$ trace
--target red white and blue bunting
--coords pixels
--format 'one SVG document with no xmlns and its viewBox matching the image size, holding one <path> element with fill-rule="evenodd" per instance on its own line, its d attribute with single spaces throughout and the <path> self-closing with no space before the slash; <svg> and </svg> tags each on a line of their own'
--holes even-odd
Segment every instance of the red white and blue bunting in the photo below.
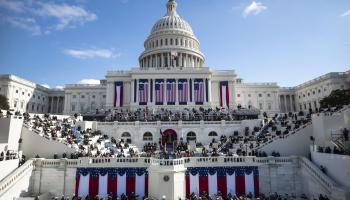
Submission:
<svg viewBox="0 0 350 200">
<path fill-rule="evenodd" d="M 250 194 L 254 196 L 259 196 L 259 178 L 258 167 L 252 166 L 246 167 L 201 167 L 187 168 L 186 175 L 186 195 L 188 199 L 192 193 L 196 194 L 197 196 L 205 193 L 211 196 L 216 195 L 219 190 L 224 197 L 229 194 L 238 196 Z"/>
<path fill-rule="evenodd" d="M 228 81 L 221 81 L 220 84 L 220 107 L 225 108 L 225 107 L 229 107 L 229 88 Z"/>
<path fill-rule="evenodd" d="M 120 197 L 123 194 L 129 196 L 133 193 L 139 196 L 141 199 L 148 196 L 148 173 L 146 168 L 78 168 L 76 174 L 76 186 L 75 191 L 76 195 L 84 198 L 88 195 L 91 197 L 99 196 L 100 197 L 105 197 L 109 194 Z"/>
<path fill-rule="evenodd" d="M 114 107 L 122 107 L 123 105 L 123 82 L 115 82 L 115 94 L 114 103 Z"/>
</svg>

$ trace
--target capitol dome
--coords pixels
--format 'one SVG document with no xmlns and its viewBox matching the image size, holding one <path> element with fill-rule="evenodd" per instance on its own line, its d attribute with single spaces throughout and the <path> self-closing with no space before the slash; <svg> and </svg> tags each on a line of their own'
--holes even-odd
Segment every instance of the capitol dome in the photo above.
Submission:
<svg viewBox="0 0 350 200">
<path fill-rule="evenodd" d="M 200 44 L 197 38 L 196 38 L 190 25 L 176 13 L 177 4 L 175 0 L 169 0 L 166 5 L 167 9 L 167 13 L 160 19 L 156 22 L 144 44 L 145 51 L 139 57 L 140 66 L 142 69 L 153 68 L 176 67 L 188 67 L 199 68 L 203 66 L 204 62 L 204 55 L 201 53 L 199 48 Z"/>
</svg>

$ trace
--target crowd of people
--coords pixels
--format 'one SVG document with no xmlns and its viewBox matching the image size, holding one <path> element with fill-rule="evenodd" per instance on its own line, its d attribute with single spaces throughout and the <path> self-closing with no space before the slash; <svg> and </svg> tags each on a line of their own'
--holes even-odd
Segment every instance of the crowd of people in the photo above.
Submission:
<svg viewBox="0 0 350 200">
<path fill-rule="evenodd" d="M 140 108 L 135 111 L 131 111 L 123 109 L 116 110 L 114 113 L 110 113 L 106 118 L 107 121 L 119 121 L 123 122 L 128 121 L 180 121 L 178 120 L 187 121 L 198 121 L 202 120 L 207 121 L 215 121 L 228 120 L 226 121 L 249 119 L 257 119 L 261 111 L 251 108 L 246 109 L 239 106 L 237 109 L 228 108 L 219 108 L 213 109 L 211 108 L 207 109 L 203 108 L 195 109 L 196 108 L 191 109 L 185 108 L 186 109 L 176 110 L 166 109 L 164 108 L 156 110 L 149 109 L 148 107 L 144 108 Z"/>
<path fill-rule="evenodd" d="M 223 135 L 213 138 L 211 142 L 206 145 L 199 141 L 194 142 L 195 148 L 189 149 L 189 143 L 182 138 L 176 143 L 174 143 L 174 147 L 170 153 L 159 139 L 158 143 L 152 142 L 147 143 L 142 147 L 137 147 L 131 144 L 127 141 L 121 138 L 116 139 L 103 134 L 99 131 L 93 131 L 90 129 L 82 130 L 81 126 L 76 126 L 76 117 L 72 117 L 59 120 L 54 116 L 48 114 L 41 116 L 37 115 L 31 116 L 27 113 L 24 113 L 24 123 L 33 130 L 39 134 L 48 138 L 65 143 L 77 151 L 69 155 L 63 154 L 61 157 L 75 159 L 81 157 L 145 157 L 174 158 L 197 156 L 205 157 L 210 156 L 230 156 L 234 155 L 243 156 L 268 156 L 265 152 L 258 151 L 260 146 L 276 138 L 282 138 L 304 125 L 310 122 L 310 118 L 302 113 L 294 114 L 292 113 L 280 115 L 276 115 L 268 120 L 267 115 L 264 120 L 265 126 L 255 127 L 251 130 L 247 126 L 242 133 L 234 130 L 232 135 L 228 136 Z M 208 112 L 208 110 L 202 110 L 202 112 Z M 60 155 L 54 155 L 57 159 Z M 224 112 L 218 111 L 222 114 Z M 202 149 L 199 151 L 195 150 Z"/>
<path fill-rule="evenodd" d="M 75 153 L 68 155 L 65 153 L 61 156 L 64 158 L 68 158 L 75 159 L 81 157 L 109 157 L 113 156 L 118 157 L 125 157 L 129 156 L 132 157 L 137 156 L 133 146 L 127 142 L 122 139 L 116 139 L 103 134 L 99 131 L 93 131 L 90 129 L 82 130 L 81 126 L 76 126 L 76 121 L 75 117 L 67 118 L 61 119 L 63 120 L 58 120 L 57 117 L 48 114 L 41 116 L 37 115 L 31 116 L 28 113 L 23 113 L 25 125 L 35 132 L 49 139 L 65 143 L 76 150 Z M 35 156 L 40 158 L 40 155 Z M 56 158 L 60 155 L 55 155 Z"/>
<path fill-rule="evenodd" d="M 251 193 L 244 195 L 237 196 L 234 194 L 228 193 L 230 194 L 224 195 L 223 195 L 219 190 L 217 194 L 209 196 L 208 193 L 204 191 L 202 194 L 198 195 L 194 193 L 191 193 L 189 198 L 183 199 L 186 200 L 290 200 L 303 199 L 307 199 L 306 195 L 302 194 L 298 196 L 292 193 L 293 194 L 278 194 L 277 192 L 266 194 L 261 194 L 257 197 L 256 197 Z M 151 198 L 145 197 L 141 197 L 137 196 L 134 192 L 132 194 L 128 196 L 124 194 L 123 194 L 119 197 L 118 197 L 111 195 L 106 196 L 108 197 L 101 198 L 97 196 L 93 197 L 92 197 L 88 195 L 86 197 L 82 197 L 74 196 L 72 198 L 64 196 L 60 197 L 62 198 L 57 197 L 53 197 L 52 200 L 135 200 L 139 199 L 146 200 L 154 200 Z M 317 200 L 329 200 L 329 198 L 324 194 L 319 194 Z M 161 199 L 163 200 L 168 199 L 165 197 Z M 181 198 L 178 199 L 181 200 Z M 312 199 L 315 200 L 317 199 Z"/>
</svg>

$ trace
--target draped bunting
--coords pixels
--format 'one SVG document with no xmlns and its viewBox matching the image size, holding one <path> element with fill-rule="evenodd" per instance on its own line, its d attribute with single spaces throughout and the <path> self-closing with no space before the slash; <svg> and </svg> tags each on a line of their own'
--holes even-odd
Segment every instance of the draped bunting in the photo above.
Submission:
<svg viewBox="0 0 350 200">
<path fill-rule="evenodd" d="M 162 79 L 156 79 L 155 84 L 155 104 L 158 105 L 163 105 L 164 97 L 164 80 Z"/>
<path fill-rule="evenodd" d="M 228 81 L 221 81 L 220 84 L 220 107 L 229 107 L 229 90 Z"/>
<path fill-rule="evenodd" d="M 202 105 L 204 101 L 204 84 L 203 79 L 195 79 L 194 82 L 194 100 L 197 106 L 198 105 Z"/>
<path fill-rule="evenodd" d="M 120 196 L 123 194 L 129 195 L 133 193 L 137 194 L 141 198 L 148 195 L 148 173 L 146 168 L 78 168 L 76 174 L 76 187 L 75 191 L 77 195 L 85 198 L 88 195 L 94 197 L 97 195 L 100 197 L 105 197 L 109 194 Z"/>
<path fill-rule="evenodd" d="M 188 198 L 192 193 L 199 195 L 206 193 L 213 197 L 220 191 L 225 197 L 228 194 L 239 196 L 244 195 L 250 194 L 257 196 L 259 195 L 259 178 L 258 167 L 252 166 L 247 166 L 243 167 L 193 167 L 187 168 L 186 175 L 186 194 Z"/>
<path fill-rule="evenodd" d="M 114 107 L 122 107 L 123 103 L 123 82 L 115 82 L 115 90 L 114 103 Z"/>
<path fill-rule="evenodd" d="M 188 100 L 188 84 L 186 79 L 179 79 L 178 86 L 178 96 L 179 104 L 182 105 L 186 105 Z"/>
<path fill-rule="evenodd" d="M 139 105 L 147 105 L 148 99 L 148 84 L 149 84 L 147 79 L 140 79 L 139 82 L 139 88 L 138 92 L 139 98 Z"/>
<path fill-rule="evenodd" d="M 168 79 L 166 85 L 166 92 L 167 104 L 170 105 L 175 105 L 176 97 L 176 80 L 174 79 Z"/>
</svg>

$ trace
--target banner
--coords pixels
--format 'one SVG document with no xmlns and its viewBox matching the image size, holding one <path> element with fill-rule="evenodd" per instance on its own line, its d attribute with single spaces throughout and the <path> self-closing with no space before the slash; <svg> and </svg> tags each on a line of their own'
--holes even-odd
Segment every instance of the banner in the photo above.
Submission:
<svg viewBox="0 0 350 200">
<path fill-rule="evenodd" d="M 109 194 L 119 197 L 123 195 L 129 196 L 133 193 L 137 195 L 139 200 L 148 196 L 148 173 L 145 168 L 78 168 L 76 174 L 76 187 L 75 191 L 76 195 L 85 198 L 88 194 L 91 198 L 97 196 L 101 198 L 105 198 Z"/>
<path fill-rule="evenodd" d="M 115 90 L 114 103 L 114 107 L 122 107 L 123 103 L 123 82 L 115 82 Z"/>
<path fill-rule="evenodd" d="M 204 84 L 203 79 L 195 79 L 194 82 L 194 100 L 197 105 L 202 105 L 204 101 Z"/>
<path fill-rule="evenodd" d="M 220 107 L 229 107 L 229 92 L 228 81 L 221 81 L 220 84 Z"/>
<path fill-rule="evenodd" d="M 196 196 L 200 196 L 203 194 L 207 194 L 213 198 L 214 198 L 219 190 L 224 197 L 229 194 L 238 196 L 251 194 L 256 197 L 259 195 L 259 180 L 258 167 L 246 166 L 248 167 L 201 167 L 187 168 L 186 175 L 186 195 L 188 199 L 193 192 Z"/>
</svg>

